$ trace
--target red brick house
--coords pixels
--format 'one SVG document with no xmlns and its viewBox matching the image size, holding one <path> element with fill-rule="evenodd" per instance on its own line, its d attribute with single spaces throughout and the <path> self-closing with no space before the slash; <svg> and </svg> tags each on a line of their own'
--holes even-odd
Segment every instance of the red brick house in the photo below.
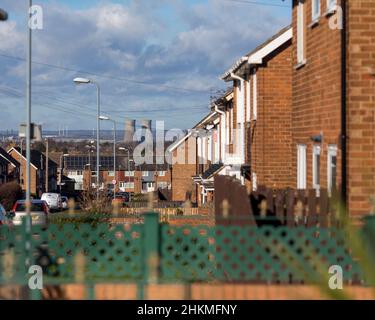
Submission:
<svg viewBox="0 0 375 320">
<path fill-rule="evenodd" d="M 19 177 L 19 169 L 20 165 L 18 161 L 17 161 L 8 154 L 5 150 L 0 147 L 0 184 L 12 181 L 17 181 L 18 183 Z"/>
<path fill-rule="evenodd" d="M 239 135 L 237 152 L 242 161 L 242 175 L 243 183 L 249 184 L 249 190 L 256 190 L 258 185 L 262 185 L 272 188 L 285 188 L 291 185 L 290 173 L 291 169 L 291 122 L 292 100 L 292 63 L 291 59 L 293 30 L 289 26 L 279 32 L 236 62 L 221 78 L 225 81 L 233 81 L 237 135 Z"/>
<path fill-rule="evenodd" d="M 294 33 L 292 61 L 293 65 L 292 108 L 292 128 L 293 150 L 292 186 L 299 189 L 312 188 L 318 189 L 338 187 L 351 215 L 361 215 L 370 213 L 370 197 L 375 196 L 375 81 L 373 76 L 375 72 L 375 4 L 373 0 L 294 0 L 292 22 Z"/>
<path fill-rule="evenodd" d="M 31 150 L 30 169 L 31 178 L 30 176 L 31 189 L 30 191 L 32 195 L 39 197 L 43 193 L 45 189 L 46 177 L 46 156 L 38 150 Z M 20 165 L 20 183 L 22 190 L 26 190 L 26 163 L 27 165 L 26 156 L 26 152 L 24 149 L 21 154 L 20 148 L 14 147 L 8 151 L 8 155 L 17 161 Z M 58 165 L 53 161 L 49 158 L 48 167 L 48 182 L 50 191 L 57 191 L 57 171 Z"/>
</svg>

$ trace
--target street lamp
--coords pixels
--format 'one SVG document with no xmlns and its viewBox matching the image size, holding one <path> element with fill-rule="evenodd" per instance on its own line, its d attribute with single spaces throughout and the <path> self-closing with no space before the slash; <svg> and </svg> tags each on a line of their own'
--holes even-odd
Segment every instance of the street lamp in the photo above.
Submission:
<svg viewBox="0 0 375 320">
<path fill-rule="evenodd" d="M 6 21 L 8 18 L 8 13 L 4 10 L 0 8 L 0 21 Z"/>
<path fill-rule="evenodd" d="M 113 166 L 114 174 L 114 178 L 115 182 L 113 185 L 114 190 L 113 193 L 113 198 L 114 200 L 116 196 L 116 182 L 117 184 L 116 175 L 116 121 L 106 116 L 99 116 L 99 119 L 103 121 L 111 121 L 113 124 L 113 155 L 114 159 L 113 163 L 114 167 Z"/>
<path fill-rule="evenodd" d="M 60 157 L 60 176 L 59 191 L 61 196 L 62 188 L 62 184 L 63 180 L 62 182 L 63 174 L 63 158 L 67 157 L 70 155 L 68 154 L 62 154 Z"/>
<path fill-rule="evenodd" d="M 99 200 L 99 196 L 100 176 L 100 88 L 99 84 L 90 79 L 79 77 L 78 77 L 73 80 L 77 85 L 88 84 L 93 84 L 96 86 L 97 90 L 97 161 L 96 165 L 97 177 L 97 200 Z"/>
</svg>

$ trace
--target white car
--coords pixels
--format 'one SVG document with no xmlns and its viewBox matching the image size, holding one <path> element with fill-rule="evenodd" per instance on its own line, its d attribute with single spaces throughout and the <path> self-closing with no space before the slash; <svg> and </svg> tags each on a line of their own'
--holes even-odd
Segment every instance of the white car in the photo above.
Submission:
<svg viewBox="0 0 375 320">
<path fill-rule="evenodd" d="M 46 225 L 48 217 L 49 210 L 46 202 L 41 200 L 31 200 L 30 214 L 32 219 L 32 225 Z M 12 221 L 15 226 L 22 225 L 22 218 L 27 216 L 26 204 L 25 200 L 18 200 L 15 204 L 13 208 L 13 214 Z"/>
<path fill-rule="evenodd" d="M 62 209 L 62 202 L 61 195 L 57 193 L 43 193 L 41 199 L 47 203 L 50 210 L 54 210 L 59 211 Z"/>
</svg>

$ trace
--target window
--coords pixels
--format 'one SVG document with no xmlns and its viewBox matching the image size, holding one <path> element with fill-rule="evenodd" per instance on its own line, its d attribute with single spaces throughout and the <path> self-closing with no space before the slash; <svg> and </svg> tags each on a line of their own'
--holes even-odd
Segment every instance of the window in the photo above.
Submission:
<svg viewBox="0 0 375 320">
<path fill-rule="evenodd" d="M 305 8 L 303 0 L 299 0 L 298 4 L 297 13 L 297 61 L 298 65 L 300 65 L 305 63 Z"/>
<path fill-rule="evenodd" d="M 128 177 L 133 177 L 135 174 L 135 172 L 133 171 L 125 171 L 125 176 Z"/>
<path fill-rule="evenodd" d="M 335 10 L 337 4 L 337 0 L 327 0 L 327 11 L 329 12 Z"/>
<path fill-rule="evenodd" d="M 110 177 L 114 177 L 114 171 L 108 171 L 108 176 Z"/>
<path fill-rule="evenodd" d="M 246 83 L 246 121 L 249 122 L 250 122 L 251 118 L 251 83 L 250 76 L 248 80 Z"/>
<path fill-rule="evenodd" d="M 313 173 L 313 188 L 319 190 L 320 188 L 320 158 L 321 150 L 320 146 L 314 146 L 313 149 Z"/>
<path fill-rule="evenodd" d="M 332 189 L 336 187 L 337 171 L 337 148 L 335 145 L 331 145 L 328 149 L 327 162 L 328 160 L 327 169 L 327 175 L 328 179 L 327 180 L 327 185 L 329 193 L 331 193 Z"/>
<path fill-rule="evenodd" d="M 134 189 L 134 182 L 120 182 L 119 185 L 120 188 L 123 189 L 127 190 L 128 189 Z"/>
<path fill-rule="evenodd" d="M 164 177 L 166 173 L 165 171 L 159 171 L 158 174 L 159 176 Z"/>
<path fill-rule="evenodd" d="M 258 74 L 254 73 L 253 78 L 253 120 L 256 120 L 257 118 L 257 75 Z"/>
<path fill-rule="evenodd" d="M 252 175 L 252 187 L 253 191 L 256 191 L 257 189 L 257 176 L 255 172 L 253 172 Z"/>
<path fill-rule="evenodd" d="M 146 177 L 149 176 L 149 172 L 147 171 L 142 171 L 142 177 Z"/>
<path fill-rule="evenodd" d="M 297 148 L 297 189 L 306 189 L 306 145 L 298 145 Z"/>
<path fill-rule="evenodd" d="M 168 183 L 166 182 L 158 182 L 158 188 L 162 189 L 166 189 L 168 187 Z"/>
<path fill-rule="evenodd" d="M 312 21 L 317 21 L 319 19 L 320 15 L 320 0 L 313 0 L 312 3 Z"/>
</svg>

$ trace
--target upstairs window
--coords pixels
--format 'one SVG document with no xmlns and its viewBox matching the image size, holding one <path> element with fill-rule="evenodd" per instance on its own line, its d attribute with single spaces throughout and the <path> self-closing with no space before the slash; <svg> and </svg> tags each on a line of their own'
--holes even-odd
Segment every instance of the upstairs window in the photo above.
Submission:
<svg viewBox="0 0 375 320">
<path fill-rule="evenodd" d="M 320 4 L 321 6 L 320 0 L 313 0 L 312 3 L 312 20 L 313 22 L 318 20 L 320 16 L 321 11 L 320 10 Z"/>
<path fill-rule="evenodd" d="M 142 177 L 146 177 L 149 176 L 149 172 L 147 171 L 142 171 Z"/>
<path fill-rule="evenodd" d="M 327 11 L 329 12 L 335 10 L 337 5 L 337 0 L 327 0 Z"/>
<path fill-rule="evenodd" d="M 300 65 L 304 64 L 306 62 L 305 51 L 305 5 L 303 0 L 299 0 L 298 2 L 297 13 L 297 64 Z"/>
</svg>

